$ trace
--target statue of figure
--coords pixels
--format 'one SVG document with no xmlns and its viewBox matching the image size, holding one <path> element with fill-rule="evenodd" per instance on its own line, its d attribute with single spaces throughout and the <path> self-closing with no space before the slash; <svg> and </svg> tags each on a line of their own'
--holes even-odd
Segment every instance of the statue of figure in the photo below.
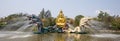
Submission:
<svg viewBox="0 0 120 41">
<path fill-rule="evenodd" d="M 81 19 L 79 25 L 80 23 L 79 27 L 80 25 L 80 29 L 83 33 L 85 29 L 85 26 L 91 26 L 87 23 L 93 18 L 87 17 L 85 17 Z"/>
<path fill-rule="evenodd" d="M 66 23 L 66 18 L 64 16 L 63 12 L 61 10 L 60 12 L 56 19 L 56 25 L 61 26 L 59 27 L 64 27 Z"/>
<path fill-rule="evenodd" d="M 85 17 L 81 19 L 79 24 L 81 24 L 73 29 L 70 29 L 73 28 L 69 25 L 71 24 L 68 24 L 70 28 L 69 27 L 68 31 L 66 31 L 70 33 L 71 32 L 84 33 L 85 33 L 84 30 L 85 32 L 85 28 L 86 24 L 87 26 L 91 26 L 87 23 L 93 18 L 87 17 Z"/>
<path fill-rule="evenodd" d="M 63 12 L 62 11 L 62 9 L 56 19 L 56 24 L 58 28 L 58 32 L 63 32 L 63 27 L 65 27 L 66 23 L 66 17 L 65 19 Z"/>
<path fill-rule="evenodd" d="M 43 24 L 40 18 L 36 16 L 33 14 L 32 15 L 32 16 L 27 17 L 30 18 L 32 20 L 32 24 L 36 24 L 37 28 L 38 31 L 36 32 L 41 32 L 39 33 L 43 32 L 42 28 L 43 30 Z"/>
</svg>

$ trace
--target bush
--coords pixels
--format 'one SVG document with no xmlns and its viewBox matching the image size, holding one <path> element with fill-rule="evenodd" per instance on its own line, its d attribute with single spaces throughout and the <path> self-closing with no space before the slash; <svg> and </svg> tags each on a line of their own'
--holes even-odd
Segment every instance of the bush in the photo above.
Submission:
<svg viewBox="0 0 120 41">
<path fill-rule="evenodd" d="M 120 30 L 120 17 L 116 18 L 111 22 L 112 28 L 112 29 L 116 30 Z"/>
</svg>

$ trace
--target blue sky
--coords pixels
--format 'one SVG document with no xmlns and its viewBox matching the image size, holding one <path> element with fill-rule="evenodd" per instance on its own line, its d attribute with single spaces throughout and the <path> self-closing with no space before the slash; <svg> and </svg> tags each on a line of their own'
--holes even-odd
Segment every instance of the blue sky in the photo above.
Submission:
<svg viewBox="0 0 120 41">
<path fill-rule="evenodd" d="M 91 16 L 94 17 L 98 15 L 97 12 L 100 10 L 108 12 L 110 15 L 120 15 L 120 0 L 0 0 L 0 17 L 4 17 L 10 15 L 11 14 L 23 12 L 24 13 L 32 14 L 36 14 L 36 15 L 40 13 L 40 11 L 44 8 L 46 10 L 50 10 L 52 14 L 53 17 L 56 17 L 59 13 L 60 10 L 62 10 L 65 16 L 73 18 L 77 15 Z"/>
</svg>

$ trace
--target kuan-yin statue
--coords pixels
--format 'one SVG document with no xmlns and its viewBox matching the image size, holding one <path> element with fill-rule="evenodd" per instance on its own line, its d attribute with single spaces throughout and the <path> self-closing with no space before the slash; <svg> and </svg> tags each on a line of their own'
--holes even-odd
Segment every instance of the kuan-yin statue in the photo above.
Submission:
<svg viewBox="0 0 120 41">
<path fill-rule="evenodd" d="M 56 19 L 56 25 L 60 27 L 64 27 L 66 23 L 66 18 L 64 16 L 63 12 L 61 10 L 60 12 Z"/>
</svg>

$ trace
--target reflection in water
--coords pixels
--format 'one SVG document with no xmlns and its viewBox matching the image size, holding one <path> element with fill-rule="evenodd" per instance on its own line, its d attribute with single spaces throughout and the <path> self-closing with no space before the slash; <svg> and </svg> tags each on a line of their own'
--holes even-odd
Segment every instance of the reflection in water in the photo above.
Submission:
<svg viewBox="0 0 120 41">
<path fill-rule="evenodd" d="M 81 34 L 67 33 L 54 33 L 40 34 L 33 34 L 30 32 L 26 33 L 28 32 L 18 32 L 20 33 L 12 32 L 0 32 L 0 41 L 119 41 L 120 39 L 120 35 L 118 34 Z"/>
<path fill-rule="evenodd" d="M 115 38 L 103 37 L 94 37 L 89 34 L 75 34 L 71 33 L 73 34 L 65 33 L 51 33 L 47 34 L 38 34 L 34 35 L 31 39 L 31 41 L 119 41 L 120 39 L 120 37 Z M 114 37 L 114 36 L 113 35 L 113 37 Z"/>
<path fill-rule="evenodd" d="M 87 41 L 88 40 L 89 41 L 90 40 L 90 36 L 82 34 L 72 34 L 60 33 L 52 33 L 50 34 L 39 34 L 33 35 L 35 36 L 31 38 L 34 38 L 30 41 Z"/>
</svg>

